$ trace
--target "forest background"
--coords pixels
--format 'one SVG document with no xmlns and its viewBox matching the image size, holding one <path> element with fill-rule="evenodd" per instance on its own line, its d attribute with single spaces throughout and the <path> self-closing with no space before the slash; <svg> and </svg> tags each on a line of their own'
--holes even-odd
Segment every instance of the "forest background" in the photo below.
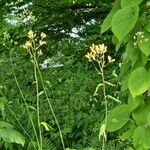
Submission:
<svg viewBox="0 0 150 150">
<path fill-rule="evenodd" d="M 115 150 L 126 149 L 131 150 L 135 147 L 141 150 L 148 150 L 150 146 L 146 133 L 149 128 L 150 112 L 147 106 L 147 93 L 150 83 L 147 72 L 149 69 L 149 49 L 150 45 L 146 43 L 138 42 L 145 36 L 144 42 L 149 40 L 149 32 L 149 24 L 143 21 L 149 18 L 149 2 L 142 0 L 131 1 L 126 0 L 89 0 L 1 0 L 0 3 L 0 67 L 0 108 L 1 112 L 0 129 L 0 149 L 17 150 L 31 150 L 35 149 L 44 150 L 75 150 L 96 150 L 100 149 L 105 150 Z M 145 120 L 141 120 L 143 114 L 147 117 Z M 133 46 L 138 45 L 137 52 Z M 138 137 L 138 133 L 142 134 L 142 138 Z M 136 111 L 141 107 L 141 112 Z M 140 30 L 144 30 L 144 32 L 137 32 Z M 96 57 L 92 54 L 98 54 Z"/>
</svg>

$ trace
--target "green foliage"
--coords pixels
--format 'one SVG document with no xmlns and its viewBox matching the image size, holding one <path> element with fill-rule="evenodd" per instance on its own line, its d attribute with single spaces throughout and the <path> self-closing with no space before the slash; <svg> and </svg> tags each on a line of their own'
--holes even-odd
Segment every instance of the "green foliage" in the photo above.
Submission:
<svg viewBox="0 0 150 150">
<path fill-rule="evenodd" d="M 134 98 L 131 96 L 129 96 L 128 101 L 128 105 L 130 113 L 131 112 L 137 108 L 141 103 L 142 102 L 144 102 L 144 97 L 142 96 L 138 96 Z"/>
<path fill-rule="evenodd" d="M 139 48 L 141 51 L 143 53 L 147 56 L 149 56 L 150 54 L 149 50 L 150 46 L 149 42 L 148 42 L 150 38 L 150 35 L 148 34 L 143 34 L 144 38 L 139 40 L 138 44 Z"/>
<path fill-rule="evenodd" d="M 0 97 L 0 107 L 2 115 L 3 118 L 5 114 L 5 112 L 4 114 L 5 104 L 7 100 L 3 97 Z"/>
<path fill-rule="evenodd" d="M 115 131 L 119 129 L 122 134 L 121 139 L 130 141 L 131 146 L 133 143 L 134 148 L 138 150 L 146 150 L 150 149 L 149 140 L 150 136 L 149 131 L 149 118 L 150 114 L 149 109 L 149 90 L 150 86 L 149 73 L 150 68 L 149 65 L 149 57 L 150 53 L 149 48 L 149 22 L 143 20 L 149 20 L 149 16 L 144 15 L 148 13 L 149 6 L 149 2 L 141 0 L 130 1 L 128 0 L 121 0 L 120 2 L 121 8 L 112 16 L 111 27 L 113 34 L 117 37 L 118 41 L 116 39 L 115 42 L 117 49 L 117 51 L 121 44 L 125 50 L 122 61 L 121 66 L 119 79 L 122 85 L 122 91 L 128 95 L 128 99 L 127 104 L 119 105 L 121 107 L 125 105 L 128 113 L 122 115 L 124 109 L 118 109 L 118 106 L 111 110 L 109 114 L 113 116 L 107 119 L 110 121 L 110 126 L 108 126 L 107 131 Z M 118 126 L 117 124 L 114 129 L 112 129 L 113 123 L 111 118 L 116 118 L 117 122 L 121 122 Z M 126 118 L 126 121 L 123 122 L 123 118 Z M 132 149 L 131 147 L 128 149 Z M 103 24 L 102 27 L 103 29 Z"/>
<path fill-rule="evenodd" d="M 137 6 L 144 0 L 121 0 L 121 5 L 122 9 L 124 7 L 132 7 Z"/>
<path fill-rule="evenodd" d="M 141 0 L 101 0 L 103 1 L 79 0 L 74 1 L 66 0 L 50 0 L 41 0 L 30 2 L 26 0 L 20 0 L 16 1 L 4 1 L 0 2 L 1 7 L 0 14 L 1 25 L 0 38 L 0 69 L 0 135 L 1 139 L 0 144 L 0 149 L 16 150 L 17 149 L 22 150 L 26 149 L 31 150 L 37 149 L 42 150 L 62 150 L 66 149 L 89 150 L 95 150 L 99 149 L 106 150 L 118 150 L 122 149 L 133 150 L 133 148 L 140 150 L 146 150 L 150 149 L 149 140 L 150 113 L 149 109 L 150 105 L 149 98 L 150 79 L 149 78 L 150 73 L 149 60 L 150 50 L 149 39 L 150 26 L 149 9 L 149 2 Z M 98 47 L 104 47 L 103 42 L 108 48 L 107 53 L 92 63 L 96 69 L 95 71 L 91 64 L 84 58 L 89 48 L 94 42 L 96 47 L 90 47 L 91 52 L 88 56 L 95 60 L 94 54 L 99 51 L 98 57 L 102 52 Z M 104 22 L 101 26 L 101 32 L 106 34 L 99 34 L 100 30 L 99 22 Z M 27 34 L 32 28 L 37 34 L 31 32 Z M 98 138 L 98 134 L 103 137 L 103 141 Z M 40 33 L 46 33 L 43 39 Z M 117 53 L 113 44 L 117 45 L 116 46 Z M 111 61 L 115 64 L 110 66 Z M 110 29 L 112 31 L 105 32 Z"/>
<path fill-rule="evenodd" d="M 146 71 L 144 67 L 140 67 L 138 68 L 132 72 L 128 80 L 128 86 L 131 93 L 133 97 L 133 98 L 139 95 L 140 95 L 146 91 L 147 91 L 150 85 L 149 75 L 150 73 L 147 71 Z"/>
<path fill-rule="evenodd" d="M 124 104 L 120 105 L 116 107 L 112 110 L 111 111 L 108 116 L 107 131 L 112 132 L 117 130 L 123 127 L 129 120 L 129 116 L 128 105 Z"/>
<path fill-rule="evenodd" d="M 132 116 L 133 114 L 133 117 L 138 125 L 148 125 L 149 121 L 148 122 L 149 112 L 150 112 L 149 109 L 150 104 L 147 100 L 144 104 L 143 102 L 141 105 L 140 104 L 138 108 L 134 110 Z"/>
<path fill-rule="evenodd" d="M 0 138 L 6 142 L 10 143 L 14 143 L 21 144 L 23 147 L 25 143 L 25 139 L 24 136 L 14 129 L 14 127 L 10 124 L 9 123 L 0 121 Z"/>
<path fill-rule="evenodd" d="M 139 8 L 136 6 L 134 7 L 126 7 L 119 10 L 115 13 L 112 19 L 111 25 L 112 29 L 112 30 L 114 34 L 118 39 L 120 41 L 122 41 L 132 29 L 135 25 L 137 21 L 139 12 Z"/>
<path fill-rule="evenodd" d="M 138 126 L 135 130 L 133 136 L 133 143 L 136 149 L 139 150 L 148 150 L 150 146 L 150 137 L 149 139 L 150 129 L 149 128 L 141 127 L 143 126 Z"/>
<path fill-rule="evenodd" d="M 48 45 L 43 45 L 43 55 L 38 58 L 38 64 L 42 64 L 45 59 L 49 58 L 48 64 L 48 68 L 43 68 L 39 65 L 48 97 L 52 104 L 55 113 L 61 128 L 66 147 L 70 147 L 78 149 L 84 149 L 84 147 L 93 147 L 88 145 L 88 139 L 94 135 L 98 135 L 100 123 L 104 117 L 103 113 L 104 111 L 102 103 L 99 99 L 104 98 L 101 93 L 102 89 L 98 89 L 98 94 L 95 96 L 93 95 L 96 87 L 99 82 L 99 75 L 95 74 L 96 72 L 86 60 L 85 55 L 90 44 L 95 41 L 91 38 L 93 33 L 96 32 L 95 38 L 96 42 L 100 43 L 103 37 L 99 34 L 98 21 L 95 25 L 84 25 L 89 29 L 84 33 L 88 33 L 87 39 L 82 40 L 71 37 L 67 38 L 63 38 L 58 42 L 58 38 L 51 42 L 51 34 L 48 32 L 46 40 Z M 56 123 L 48 105 L 47 102 L 41 81 L 38 73 L 38 79 L 39 89 L 37 94 L 36 87 L 36 83 L 33 68 L 33 60 L 31 64 L 30 60 L 32 60 L 26 50 L 21 47 L 27 39 L 28 28 L 28 24 L 15 25 L 9 25 L 12 27 L 4 29 L 6 33 L 1 35 L 1 46 L 2 48 L 0 52 L 2 55 L 0 63 L 1 71 L 0 85 L 1 87 L 0 92 L 2 98 L 6 97 L 7 101 L 5 107 L 7 107 L 4 112 L 4 120 L 14 125 L 17 130 L 23 133 L 26 139 L 24 147 L 18 146 L 14 140 L 12 145 L 8 145 L 9 149 L 36 149 L 39 147 L 35 132 L 39 138 L 39 131 L 37 114 L 38 110 L 36 98 L 40 97 L 39 106 L 40 125 L 42 134 L 42 149 L 56 149 L 61 150 L 62 148 L 59 132 Z M 40 30 L 44 31 L 45 29 L 37 29 L 37 38 L 39 38 Z M 63 67 L 52 67 L 58 64 L 63 64 Z M 110 75 L 113 68 L 105 72 Z M 3 110 L 4 102 L 2 102 L 1 109 Z M 47 131 L 47 124 L 51 127 Z M 37 23 L 36 29 L 41 25 Z M 110 88 L 111 92 L 113 93 L 111 86 Z M 96 26 L 98 30 L 94 30 Z M 44 139 L 48 139 L 47 143 Z M 67 34 L 67 30 L 66 32 L 63 34 Z M 112 78 L 109 75 L 108 78 Z M 3 145 L 2 149 L 5 149 Z M 36 40 L 37 44 L 39 44 Z"/>
<path fill-rule="evenodd" d="M 111 11 L 108 15 L 103 22 L 103 24 L 101 26 L 101 33 L 103 33 L 108 30 L 111 26 L 111 22 L 114 14 L 119 10 L 120 6 L 120 0 L 118 0 L 114 2 L 113 7 Z"/>
</svg>

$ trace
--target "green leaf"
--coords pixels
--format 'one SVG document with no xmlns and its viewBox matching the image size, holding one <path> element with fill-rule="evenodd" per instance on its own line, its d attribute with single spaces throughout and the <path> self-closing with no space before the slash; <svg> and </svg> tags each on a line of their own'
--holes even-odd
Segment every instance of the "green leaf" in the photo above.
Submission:
<svg viewBox="0 0 150 150">
<path fill-rule="evenodd" d="M 150 106 L 150 102 L 148 101 L 147 100 L 144 104 L 144 102 L 141 104 L 140 104 L 138 108 L 133 111 L 132 115 L 138 125 L 147 125 L 148 121 L 148 116 L 150 112 L 150 108 L 149 110 Z"/>
<path fill-rule="evenodd" d="M 14 128 L 14 126 L 6 122 L 2 121 L 0 121 L 0 128 Z"/>
<path fill-rule="evenodd" d="M 127 73 L 121 83 L 121 91 L 126 91 L 128 88 L 128 79 L 130 75 L 128 72 L 128 75 Z"/>
<path fill-rule="evenodd" d="M 138 96 L 134 98 L 133 99 L 131 95 L 128 100 L 129 111 L 131 112 L 137 108 L 140 104 L 140 103 L 144 102 L 144 97 L 142 96 Z"/>
<path fill-rule="evenodd" d="M 121 64 L 121 67 L 119 76 L 119 80 L 122 86 L 121 87 L 121 91 L 124 91 L 128 89 L 128 85 L 127 82 L 128 84 L 128 79 L 130 75 L 131 65 L 131 63 L 128 57 L 127 59 L 125 55 L 125 58 L 122 59 L 124 59 Z"/>
<path fill-rule="evenodd" d="M 117 130 L 121 128 L 128 122 L 129 118 L 129 116 L 128 105 L 124 104 L 120 105 L 116 107 L 112 110 L 110 112 L 108 115 L 107 126 L 107 131 L 112 132 Z"/>
<path fill-rule="evenodd" d="M 111 24 L 112 28 L 112 30 L 115 35 L 118 39 L 120 41 L 122 41 L 125 37 L 132 29 L 135 25 L 137 21 L 139 12 L 139 8 L 137 7 L 129 8 L 131 7 L 127 7 L 123 8 L 118 11 L 117 12 L 113 17 L 112 20 Z"/>
<path fill-rule="evenodd" d="M 101 33 L 103 33 L 108 30 L 111 26 L 111 21 L 114 14 L 119 10 L 120 6 L 120 0 L 116 0 L 114 4 L 113 3 L 113 7 L 111 11 L 108 15 L 103 22 L 103 24 L 101 26 Z"/>
<path fill-rule="evenodd" d="M 132 128 L 123 133 L 120 137 L 122 140 L 128 140 L 132 137 L 134 132 L 134 128 Z"/>
<path fill-rule="evenodd" d="M 33 141 L 29 143 L 27 149 L 28 150 L 39 149 L 37 148 L 38 146 L 37 141 Z"/>
<path fill-rule="evenodd" d="M 150 147 L 150 128 L 145 128 L 141 126 L 138 126 L 135 130 L 133 136 L 133 143 L 136 149 L 139 149 L 140 146 L 141 150 L 148 150 Z"/>
<path fill-rule="evenodd" d="M 134 65 L 138 60 L 140 56 L 140 50 L 138 48 L 134 48 L 132 49 L 131 49 L 129 57 L 132 63 L 132 66 L 134 66 Z"/>
<path fill-rule="evenodd" d="M 114 45 L 117 45 L 119 41 L 118 42 L 118 38 L 114 35 L 112 35 L 112 41 Z"/>
<path fill-rule="evenodd" d="M 115 48 L 116 52 L 120 49 L 122 45 L 126 44 L 130 39 L 130 34 L 126 35 L 123 39 L 124 40 L 119 41 L 118 39 L 118 43 L 117 43 Z"/>
<path fill-rule="evenodd" d="M 133 42 L 134 41 L 129 41 L 126 47 L 126 52 L 125 53 L 127 57 L 131 60 L 132 64 L 133 67 L 134 65 L 139 58 L 140 56 L 140 50 L 139 49 L 134 47 Z"/>
<path fill-rule="evenodd" d="M 144 38 L 143 38 L 138 41 L 138 45 L 141 51 L 147 56 L 149 56 L 150 54 L 150 35 L 144 35 Z"/>
<path fill-rule="evenodd" d="M 22 144 L 20 145 L 24 146 L 25 142 L 25 137 L 17 131 L 13 129 L 12 131 L 12 129 L 8 129 L 4 130 L 5 129 L 0 129 L 1 130 L 3 130 L 4 131 L 3 134 L 1 134 L 1 137 L 4 139 L 2 140 L 12 143 Z M 0 132 L 2 133 L 1 131 Z"/>
<path fill-rule="evenodd" d="M 150 111 L 147 115 L 147 123 L 149 127 L 150 125 Z"/>
<path fill-rule="evenodd" d="M 121 0 L 121 5 L 122 9 L 124 7 L 134 7 L 139 5 L 143 0 Z"/>
<path fill-rule="evenodd" d="M 148 56 L 147 56 L 141 52 L 139 53 L 139 57 L 135 63 L 133 67 L 133 71 L 135 68 L 141 67 L 144 67 L 148 60 Z"/>
<path fill-rule="evenodd" d="M 25 139 L 24 136 L 14 129 L 12 125 L 6 122 L 2 122 L 1 120 L 0 125 L 0 138 L 1 138 L 6 142 L 10 143 L 14 143 L 21 144 L 23 147 L 25 143 Z"/>
<path fill-rule="evenodd" d="M 150 32 L 150 21 L 149 19 L 146 23 L 146 24 L 144 28 L 149 32 Z"/>
<path fill-rule="evenodd" d="M 122 131 L 123 131 L 121 136 L 118 137 L 122 140 L 125 140 L 132 141 L 132 137 L 135 129 L 136 127 L 135 122 L 134 121 L 130 119 L 126 125 L 124 126 Z"/>
<path fill-rule="evenodd" d="M 131 73 L 131 74 L 128 80 L 128 87 L 133 97 L 133 98 L 144 93 L 150 86 L 150 81 L 149 74 L 145 69 L 144 67 L 138 67 L 137 69 L 132 72 Z"/>
</svg>

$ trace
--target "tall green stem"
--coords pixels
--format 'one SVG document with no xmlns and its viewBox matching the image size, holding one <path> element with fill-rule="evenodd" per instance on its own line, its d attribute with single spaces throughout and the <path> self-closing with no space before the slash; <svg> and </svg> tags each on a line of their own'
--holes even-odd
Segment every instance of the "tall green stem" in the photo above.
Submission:
<svg viewBox="0 0 150 150">
<path fill-rule="evenodd" d="M 104 67 L 104 63 L 105 65 L 104 61 L 104 57 L 102 57 L 102 61 L 98 62 L 100 70 L 101 79 L 103 84 L 103 93 L 105 108 L 105 126 L 107 126 L 107 118 L 108 108 L 107 103 L 106 88 L 105 80 Z M 106 137 L 103 136 L 103 141 L 102 150 L 105 150 L 105 147 Z"/>
<path fill-rule="evenodd" d="M 40 147 L 40 146 L 37 133 L 36 130 L 32 117 L 29 110 L 29 107 L 24 96 L 23 91 L 22 91 L 16 76 L 14 71 L 14 67 L 12 62 L 11 53 L 10 56 L 10 60 L 12 68 L 13 75 L 17 86 L 19 90 L 21 96 L 25 104 L 27 110 L 28 116 L 29 114 L 29 119 L 32 125 L 35 136 L 37 141 L 38 147 Z"/>
<path fill-rule="evenodd" d="M 39 65 L 38 64 L 36 60 L 35 64 L 36 62 L 36 66 L 41 80 L 42 85 L 46 98 L 51 111 L 54 118 L 59 131 L 60 136 L 63 149 L 65 150 L 65 146 L 62 134 L 61 129 L 59 125 L 59 123 L 55 114 L 52 106 L 49 98 L 45 87 L 42 75 L 40 71 Z"/>
<path fill-rule="evenodd" d="M 40 101 L 39 96 L 39 86 L 37 73 L 36 62 L 36 56 L 34 52 L 34 74 L 36 85 L 36 95 L 37 109 L 37 118 L 39 133 L 39 139 L 40 145 L 39 150 L 42 150 L 42 135 L 40 121 L 40 108 L 39 99 Z"/>
</svg>

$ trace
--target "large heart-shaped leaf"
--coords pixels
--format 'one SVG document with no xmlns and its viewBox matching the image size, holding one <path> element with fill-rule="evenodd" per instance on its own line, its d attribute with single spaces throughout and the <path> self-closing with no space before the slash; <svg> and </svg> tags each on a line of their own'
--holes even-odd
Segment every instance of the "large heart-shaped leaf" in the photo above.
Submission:
<svg viewBox="0 0 150 150">
<path fill-rule="evenodd" d="M 124 7 L 128 7 L 126 6 L 131 7 L 138 6 L 143 0 L 121 0 L 121 7 L 123 8 Z"/>
<path fill-rule="evenodd" d="M 150 86 L 150 81 L 149 72 L 144 69 L 146 68 L 142 67 L 138 67 L 137 69 L 132 72 L 128 80 L 128 87 L 133 97 L 133 98 L 144 93 L 146 91 L 147 91 Z"/>
<path fill-rule="evenodd" d="M 116 107 L 112 110 L 110 112 L 108 115 L 107 126 L 107 131 L 112 132 L 117 130 L 124 126 L 128 121 L 129 120 L 129 116 L 128 105 L 124 104 L 120 105 Z"/>
<path fill-rule="evenodd" d="M 111 26 L 111 21 L 113 16 L 120 8 L 120 0 L 116 0 L 113 5 L 113 7 L 111 11 L 108 15 L 104 20 L 102 25 L 101 26 L 101 33 L 103 33 L 108 30 Z"/>
<path fill-rule="evenodd" d="M 149 107 L 150 109 L 150 102 L 148 101 L 147 100 L 144 104 L 144 102 L 141 104 L 140 104 L 138 108 L 133 111 L 132 115 L 136 122 L 136 124 L 140 125 L 144 125 L 148 123 L 149 122 L 148 119 L 150 111 Z"/>
<path fill-rule="evenodd" d="M 115 35 L 118 39 L 120 41 L 122 41 L 125 37 L 132 29 L 135 25 L 137 21 L 139 12 L 139 8 L 137 7 L 126 7 L 124 8 L 123 8 L 116 12 L 117 13 L 113 16 L 111 24 L 112 28 L 112 30 Z"/>
<path fill-rule="evenodd" d="M 144 103 L 144 97 L 142 96 L 138 96 L 134 98 L 130 95 L 128 101 L 129 111 L 131 112 L 137 108 L 143 101 Z"/>
<path fill-rule="evenodd" d="M 150 149 L 150 128 L 145 128 L 142 126 L 138 126 L 135 130 L 133 136 L 133 143 L 136 149 L 138 148 L 140 150 L 146 150 Z"/>
</svg>

